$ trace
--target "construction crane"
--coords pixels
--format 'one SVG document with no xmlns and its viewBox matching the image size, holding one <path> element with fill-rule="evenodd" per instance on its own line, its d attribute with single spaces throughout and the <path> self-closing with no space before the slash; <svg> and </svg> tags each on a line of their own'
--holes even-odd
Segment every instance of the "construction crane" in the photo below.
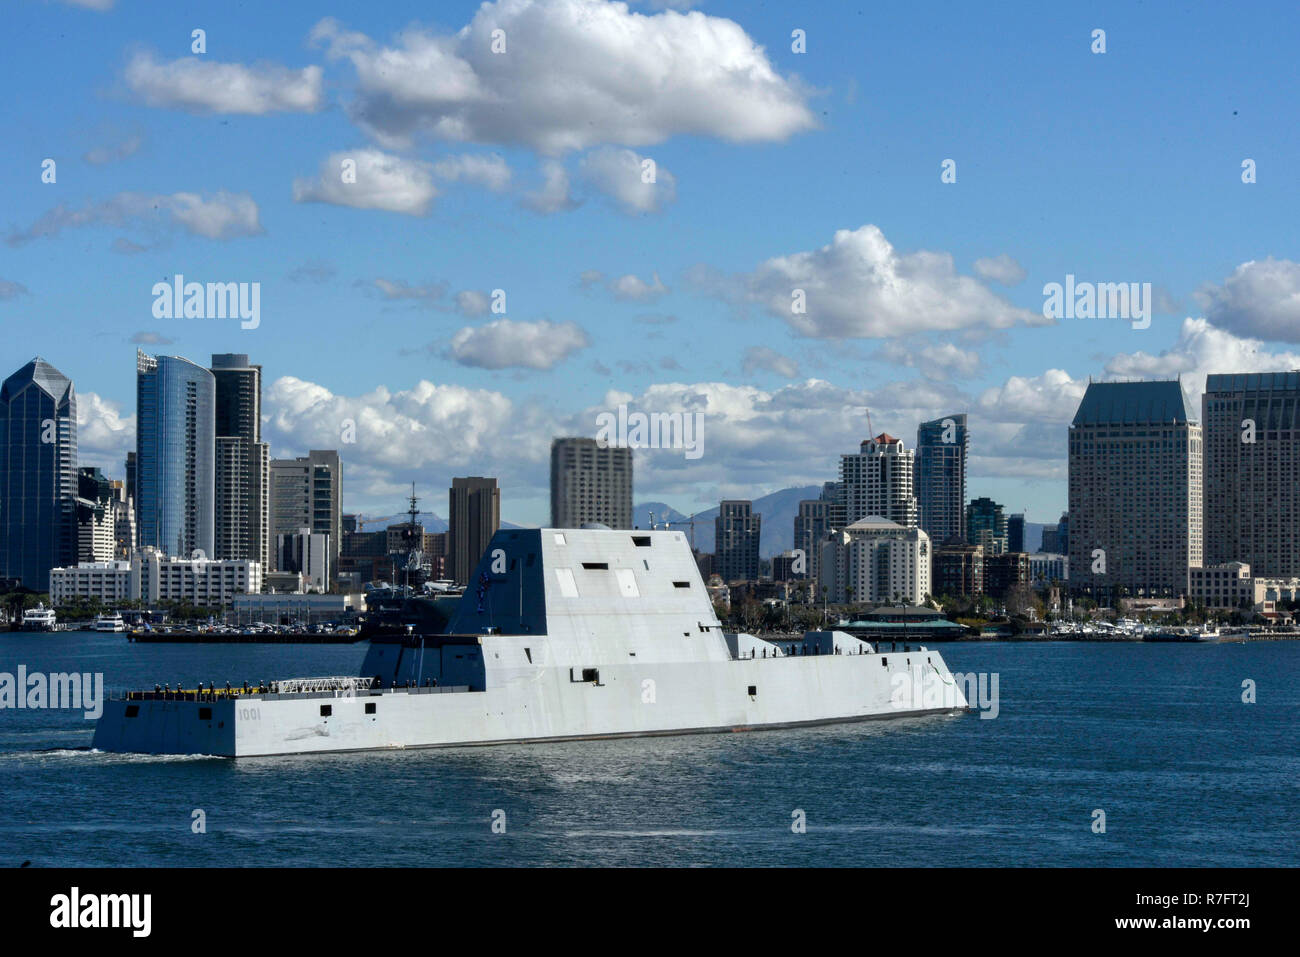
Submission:
<svg viewBox="0 0 1300 957">
<path fill-rule="evenodd" d="M 693 552 L 695 548 L 694 537 L 696 520 L 693 512 L 689 519 L 672 521 L 666 519 L 657 523 L 656 524 L 653 512 L 649 512 L 648 515 L 650 522 L 650 531 L 660 527 L 664 529 L 668 529 L 672 526 L 689 526 L 690 531 L 689 536 L 689 540 Z"/>
</svg>

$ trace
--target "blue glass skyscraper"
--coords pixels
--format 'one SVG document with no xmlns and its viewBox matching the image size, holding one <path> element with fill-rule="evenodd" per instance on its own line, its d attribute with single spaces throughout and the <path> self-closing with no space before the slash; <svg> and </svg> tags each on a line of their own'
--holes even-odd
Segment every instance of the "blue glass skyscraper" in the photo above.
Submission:
<svg viewBox="0 0 1300 957">
<path fill-rule="evenodd" d="M 0 577 L 20 579 L 24 586 L 40 593 L 48 590 L 50 568 L 76 563 L 77 429 L 75 392 L 71 381 L 38 356 L 7 379 L 0 388 Z"/>
<path fill-rule="evenodd" d="M 963 536 L 965 532 L 966 476 L 969 453 L 969 438 L 966 414 L 953 414 L 940 419 L 921 423 L 918 428 L 915 467 L 915 492 L 919 506 L 919 525 L 930 537 L 936 547 L 953 536 Z"/>
<path fill-rule="evenodd" d="M 137 352 L 137 505 L 138 536 L 141 546 L 153 546 L 172 556 L 191 557 L 197 551 L 210 558 L 214 556 L 215 379 L 209 370 L 181 357 L 151 356 Z"/>
</svg>

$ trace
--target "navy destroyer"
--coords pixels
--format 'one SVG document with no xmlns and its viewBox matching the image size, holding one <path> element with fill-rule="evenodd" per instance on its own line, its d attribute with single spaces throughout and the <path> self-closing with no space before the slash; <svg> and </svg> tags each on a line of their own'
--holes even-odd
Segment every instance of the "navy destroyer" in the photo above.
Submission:
<svg viewBox="0 0 1300 957">
<path fill-rule="evenodd" d="M 238 757 L 749 730 L 964 711 L 967 700 L 939 653 L 918 645 L 888 652 L 840 631 L 814 631 L 780 644 L 722 628 L 684 534 L 676 531 L 621 531 L 590 527 L 576 529 L 500 530 L 494 536 L 444 632 L 375 635 L 359 675 L 280 680 L 256 687 L 136 691 L 106 701 L 92 744 L 101 751 L 216 755 Z"/>
</svg>

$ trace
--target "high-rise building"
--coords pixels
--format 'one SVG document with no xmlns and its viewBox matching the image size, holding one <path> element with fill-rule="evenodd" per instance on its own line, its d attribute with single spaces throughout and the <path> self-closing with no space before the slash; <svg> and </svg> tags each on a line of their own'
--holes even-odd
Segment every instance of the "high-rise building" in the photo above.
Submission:
<svg viewBox="0 0 1300 957">
<path fill-rule="evenodd" d="M 833 602 L 922 603 L 931 591 L 931 553 L 929 537 L 921 529 L 873 516 L 851 524 L 844 529 L 831 532 L 823 543 L 819 585 L 828 600 Z"/>
<path fill-rule="evenodd" d="M 199 552 L 203 558 L 214 558 L 215 381 L 210 371 L 186 359 L 169 356 L 154 357 L 137 352 L 137 534 L 141 545 L 158 548 L 165 554 L 187 559 Z"/>
<path fill-rule="evenodd" d="M 804 559 L 802 573 L 795 571 L 795 578 L 805 578 L 812 581 L 818 580 L 820 567 L 820 546 L 833 526 L 829 522 L 831 503 L 822 498 L 817 500 L 804 500 L 799 502 L 798 511 L 794 519 L 794 533 L 793 544 L 795 549 L 802 551 Z"/>
<path fill-rule="evenodd" d="M 720 503 L 719 512 L 715 520 L 715 552 L 713 570 L 725 582 L 758 580 L 760 572 L 761 515 L 753 513 L 751 500 L 725 500 Z"/>
<path fill-rule="evenodd" d="M 859 453 L 841 455 L 841 498 L 846 526 L 866 517 L 880 517 L 907 527 L 918 527 L 918 504 L 913 492 L 915 465 L 915 452 L 906 449 L 902 440 L 884 433 L 862 442 Z"/>
<path fill-rule="evenodd" d="M 841 482 L 835 481 L 824 483 L 818 500 L 827 503 L 827 513 L 826 518 L 828 529 L 842 528 L 848 524 L 846 517 L 846 508 L 844 503 L 843 486 Z"/>
<path fill-rule="evenodd" d="M 1017 513 L 1008 516 L 1007 521 L 1008 551 L 1014 553 L 1024 552 L 1026 516 L 1022 513 Z"/>
<path fill-rule="evenodd" d="M 553 439 L 551 450 L 551 526 L 557 528 L 580 528 L 588 522 L 600 523 L 616 529 L 632 528 L 633 492 L 633 470 L 631 448 L 605 445 L 591 438 L 566 437 Z"/>
<path fill-rule="evenodd" d="M 978 596 L 984 594 L 984 573 L 985 557 L 983 546 L 969 544 L 961 536 L 954 536 L 945 542 L 933 548 L 932 570 L 933 592 L 934 596 Z"/>
<path fill-rule="evenodd" d="M 1273 373 L 1209 375 L 1202 403 L 1202 424 L 1204 432 L 1204 562 L 1206 566 L 1245 562 L 1255 577 L 1286 577 L 1300 574 L 1300 372 Z"/>
<path fill-rule="evenodd" d="M 985 556 L 985 593 L 999 600 L 1006 600 L 1014 588 L 1031 584 L 1032 578 L 1030 556 L 1022 552 L 1004 552 L 1004 553 Z"/>
<path fill-rule="evenodd" d="M 215 383 L 215 459 L 214 514 L 216 559 L 254 559 L 270 569 L 270 468 L 269 445 L 261 441 L 261 365 L 251 365 L 245 354 L 213 354 L 211 369 Z"/>
<path fill-rule="evenodd" d="M 964 511 L 966 499 L 966 479 L 969 443 L 966 414 L 955 414 L 921 424 L 918 428 L 915 461 L 915 492 L 918 503 L 919 526 L 926 531 L 932 542 L 943 542 L 955 535 L 964 535 Z"/>
<path fill-rule="evenodd" d="M 107 562 L 117 558 L 117 532 L 118 506 L 113 483 L 97 468 L 83 467 L 78 470 L 77 520 L 78 524 L 78 562 Z"/>
<path fill-rule="evenodd" d="M 341 491 L 341 462 L 337 450 L 310 450 L 307 456 L 270 461 L 270 533 L 278 540 L 279 535 L 292 535 L 304 528 L 329 536 L 329 567 L 331 571 L 337 570 L 342 534 Z"/>
<path fill-rule="evenodd" d="M 449 506 L 447 542 L 447 553 L 451 561 L 451 576 L 457 584 L 467 585 L 473 571 L 491 539 L 500 526 L 500 491 L 495 478 L 473 476 L 454 479 L 449 494 Z"/>
<path fill-rule="evenodd" d="M 50 568 L 76 563 L 78 544 L 77 507 L 77 422 L 75 390 L 71 381 L 38 356 L 0 384 L 0 578 L 20 579 L 24 587 L 40 592 L 48 591 Z"/>
<path fill-rule="evenodd" d="M 125 493 L 127 498 L 133 502 L 137 499 L 137 454 L 134 450 L 126 453 L 125 470 Z"/>
<path fill-rule="evenodd" d="M 987 497 L 980 497 L 971 501 L 967 507 L 965 539 L 968 543 L 983 546 L 985 556 L 1002 554 L 1008 551 L 1008 525 L 1002 505 Z"/>
<path fill-rule="evenodd" d="M 1090 383 L 1069 429 L 1069 569 L 1071 589 L 1105 597 L 1181 596 L 1187 594 L 1189 566 L 1202 564 L 1202 437 L 1200 425 L 1194 422 L 1178 381 Z"/>
<path fill-rule="evenodd" d="M 276 566 L 279 571 L 298 573 L 304 576 L 310 588 L 321 593 L 327 592 L 333 579 L 334 570 L 329 564 L 332 551 L 327 533 L 315 532 L 308 528 L 303 528 L 294 533 L 282 533 L 277 536 Z"/>
</svg>

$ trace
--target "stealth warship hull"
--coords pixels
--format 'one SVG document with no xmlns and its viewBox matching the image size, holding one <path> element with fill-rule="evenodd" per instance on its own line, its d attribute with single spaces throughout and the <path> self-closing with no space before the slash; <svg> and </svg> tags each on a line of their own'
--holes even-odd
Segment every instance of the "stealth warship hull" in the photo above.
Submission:
<svg viewBox="0 0 1300 957">
<path fill-rule="evenodd" d="M 750 635 L 723 632 L 682 532 L 543 529 L 497 532 L 444 634 L 381 635 L 372 641 L 360 676 L 284 680 L 259 689 L 134 692 L 106 702 L 93 739 L 97 750 L 241 757 L 731 731 L 903 717 L 965 710 L 967 702 L 939 653 L 920 646 L 886 654 L 843 632 L 817 631 L 780 647 Z"/>
</svg>

